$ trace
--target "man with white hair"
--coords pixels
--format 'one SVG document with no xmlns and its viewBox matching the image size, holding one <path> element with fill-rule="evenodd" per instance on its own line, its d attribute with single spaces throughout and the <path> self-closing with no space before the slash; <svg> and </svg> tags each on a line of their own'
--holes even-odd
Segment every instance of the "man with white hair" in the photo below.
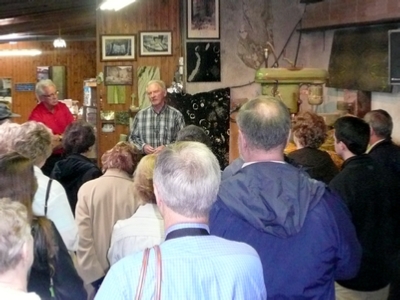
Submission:
<svg viewBox="0 0 400 300">
<path fill-rule="evenodd" d="M 33 262 L 33 238 L 31 234 L 31 228 L 28 219 L 26 207 L 21 203 L 2 198 L 0 201 L 0 298 L 10 300 L 40 300 L 39 296 L 34 293 L 27 293 L 27 280 L 29 271 Z"/>
<path fill-rule="evenodd" d="M 176 109 L 166 104 L 167 96 L 167 90 L 164 82 L 160 80 L 153 80 L 148 82 L 146 91 L 151 103 L 151 106 L 139 111 L 134 118 L 132 126 L 132 131 L 129 138 L 129 141 L 145 154 L 157 153 L 162 150 L 164 146 L 176 141 L 177 134 L 185 125 L 183 115 Z"/>
<path fill-rule="evenodd" d="M 259 258 L 254 249 L 243 243 L 234 242 L 209 235 L 208 220 L 209 211 L 216 198 L 220 181 L 220 168 L 216 158 L 205 144 L 195 142 L 180 142 L 165 148 L 158 156 L 153 176 L 154 187 L 157 203 L 163 216 L 166 230 L 166 241 L 160 245 L 161 258 L 156 258 L 156 249 L 151 250 L 143 286 L 143 299 L 157 299 L 154 288 L 157 282 L 161 285 L 161 294 L 163 299 L 266 299 L 266 291 L 263 283 L 262 266 Z M 139 286 L 139 281 L 142 265 L 143 252 L 122 259 L 114 265 L 108 273 L 95 299 L 134 299 Z M 162 264 L 161 282 L 157 281 L 155 266 Z"/>
<path fill-rule="evenodd" d="M 335 298 L 334 283 L 335 279 L 347 279 L 356 276 L 360 264 L 361 250 L 349 213 L 340 198 L 331 193 L 323 183 L 312 179 L 303 171 L 285 162 L 283 151 L 287 143 L 290 131 L 291 121 L 288 109 L 280 100 L 272 97 L 261 96 L 248 102 L 241 107 L 236 119 L 239 129 L 239 151 L 245 163 L 237 172 L 222 182 L 218 194 L 218 198 L 210 213 L 210 228 L 212 234 L 233 240 L 247 243 L 256 249 L 263 263 L 265 284 L 270 299 L 318 299 L 331 300 Z"/>
<path fill-rule="evenodd" d="M 50 157 L 47 159 L 45 164 L 42 168 L 43 173 L 47 176 L 50 176 L 52 170 L 56 162 L 63 159 L 64 151 L 62 147 L 62 136 L 68 125 L 74 121 L 73 116 L 67 106 L 63 103 L 58 101 L 58 92 L 55 85 L 51 79 L 40 80 L 36 85 L 35 91 L 38 103 L 29 116 L 29 120 L 40 122 L 50 128 L 53 134 L 53 151 Z"/>
</svg>

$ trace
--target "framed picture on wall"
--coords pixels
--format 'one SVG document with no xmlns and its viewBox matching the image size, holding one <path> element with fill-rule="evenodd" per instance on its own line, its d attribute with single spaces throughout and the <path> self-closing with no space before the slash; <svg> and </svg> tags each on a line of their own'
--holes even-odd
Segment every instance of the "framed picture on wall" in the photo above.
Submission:
<svg viewBox="0 0 400 300">
<path fill-rule="evenodd" d="M 136 35 L 101 35 L 101 61 L 115 61 L 132 60 L 136 59 Z"/>
<path fill-rule="evenodd" d="M 186 63 L 187 71 L 187 82 L 217 82 L 221 81 L 221 67 L 220 46 L 220 42 L 186 42 L 187 65 Z"/>
<path fill-rule="evenodd" d="M 219 0 L 187 0 L 187 39 L 220 39 L 220 19 Z"/>
<path fill-rule="evenodd" d="M 167 56 L 172 55 L 172 31 L 154 31 L 150 32 L 139 32 L 140 45 L 139 56 Z"/>
<path fill-rule="evenodd" d="M 107 85 L 132 85 L 133 83 L 133 66 L 105 66 L 104 69 L 104 84 Z"/>
</svg>

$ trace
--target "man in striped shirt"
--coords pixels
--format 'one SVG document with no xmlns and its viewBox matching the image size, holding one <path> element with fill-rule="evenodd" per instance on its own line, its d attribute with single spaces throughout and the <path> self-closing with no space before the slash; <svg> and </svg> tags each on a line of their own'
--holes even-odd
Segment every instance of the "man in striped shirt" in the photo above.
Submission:
<svg viewBox="0 0 400 300">
<path fill-rule="evenodd" d="M 128 140 L 145 154 L 157 153 L 162 150 L 165 145 L 175 142 L 178 133 L 185 125 L 183 115 L 176 109 L 166 104 L 166 99 L 167 93 L 165 83 L 160 80 L 153 80 L 147 83 L 146 91 L 152 105 L 138 112 L 133 121 L 132 130 Z"/>
</svg>

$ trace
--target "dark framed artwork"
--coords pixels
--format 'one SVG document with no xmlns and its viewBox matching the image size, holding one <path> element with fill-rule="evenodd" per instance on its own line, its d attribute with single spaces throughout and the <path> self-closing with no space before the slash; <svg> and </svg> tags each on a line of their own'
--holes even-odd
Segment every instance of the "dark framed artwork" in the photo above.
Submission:
<svg viewBox="0 0 400 300">
<path fill-rule="evenodd" d="M 148 32 L 139 32 L 140 47 L 139 54 L 141 56 L 168 56 L 172 55 L 172 31 L 150 31 L 152 32 L 146 31 Z"/>
<path fill-rule="evenodd" d="M 187 39 L 220 39 L 220 15 L 219 0 L 187 0 Z"/>
<path fill-rule="evenodd" d="M 133 66 L 105 66 L 104 69 L 104 84 L 107 85 L 132 85 L 133 83 Z"/>
<path fill-rule="evenodd" d="M 217 82 L 221 81 L 221 70 L 220 47 L 220 42 L 186 42 L 186 48 L 187 62 L 186 66 L 187 68 L 186 72 L 187 76 L 187 82 Z"/>
<path fill-rule="evenodd" d="M 101 61 L 115 61 L 132 60 L 136 59 L 136 35 L 101 35 Z"/>
</svg>

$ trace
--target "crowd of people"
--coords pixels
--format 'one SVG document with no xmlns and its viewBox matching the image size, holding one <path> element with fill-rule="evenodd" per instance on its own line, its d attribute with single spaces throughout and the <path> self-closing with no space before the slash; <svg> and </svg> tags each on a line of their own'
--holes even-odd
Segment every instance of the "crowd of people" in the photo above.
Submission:
<svg viewBox="0 0 400 300">
<path fill-rule="evenodd" d="M 101 166 L 87 157 L 96 138 L 90 124 L 68 118 L 58 123 L 58 117 L 67 113 L 63 104 L 57 101 L 56 88 L 50 80 L 37 83 L 36 92 L 39 103 L 28 121 L 20 125 L 9 120 L 14 116 L 9 110 L 0 108 L 7 116 L 0 126 L 0 299 L 11 299 L 182 299 L 336 299 L 373 300 L 400 299 L 400 241 L 399 237 L 400 149 L 391 139 L 393 124 L 390 114 L 380 109 L 368 112 L 363 119 L 353 116 L 340 117 L 333 125 L 334 152 L 344 161 L 338 167 L 327 152 L 320 149 L 327 137 L 327 127 L 321 117 L 312 112 L 303 112 L 292 118 L 284 104 L 273 97 L 261 96 L 247 102 L 240 109 L 236 119 L 239 130 L 238 142 L 240 157 L 223 171 L 210 147 L 210 139 L 202 128 L 192 125 L 185 126 L 182 114 L 167 104 L 165 84 L 157 80 L 149 82 L 147 90 L 151 106 L 137 113 L 128 142 L 120 142 L 101 156 Z M 288 140 L 293 140 L 296 149 L 285 155 Z"/>
</svg>

